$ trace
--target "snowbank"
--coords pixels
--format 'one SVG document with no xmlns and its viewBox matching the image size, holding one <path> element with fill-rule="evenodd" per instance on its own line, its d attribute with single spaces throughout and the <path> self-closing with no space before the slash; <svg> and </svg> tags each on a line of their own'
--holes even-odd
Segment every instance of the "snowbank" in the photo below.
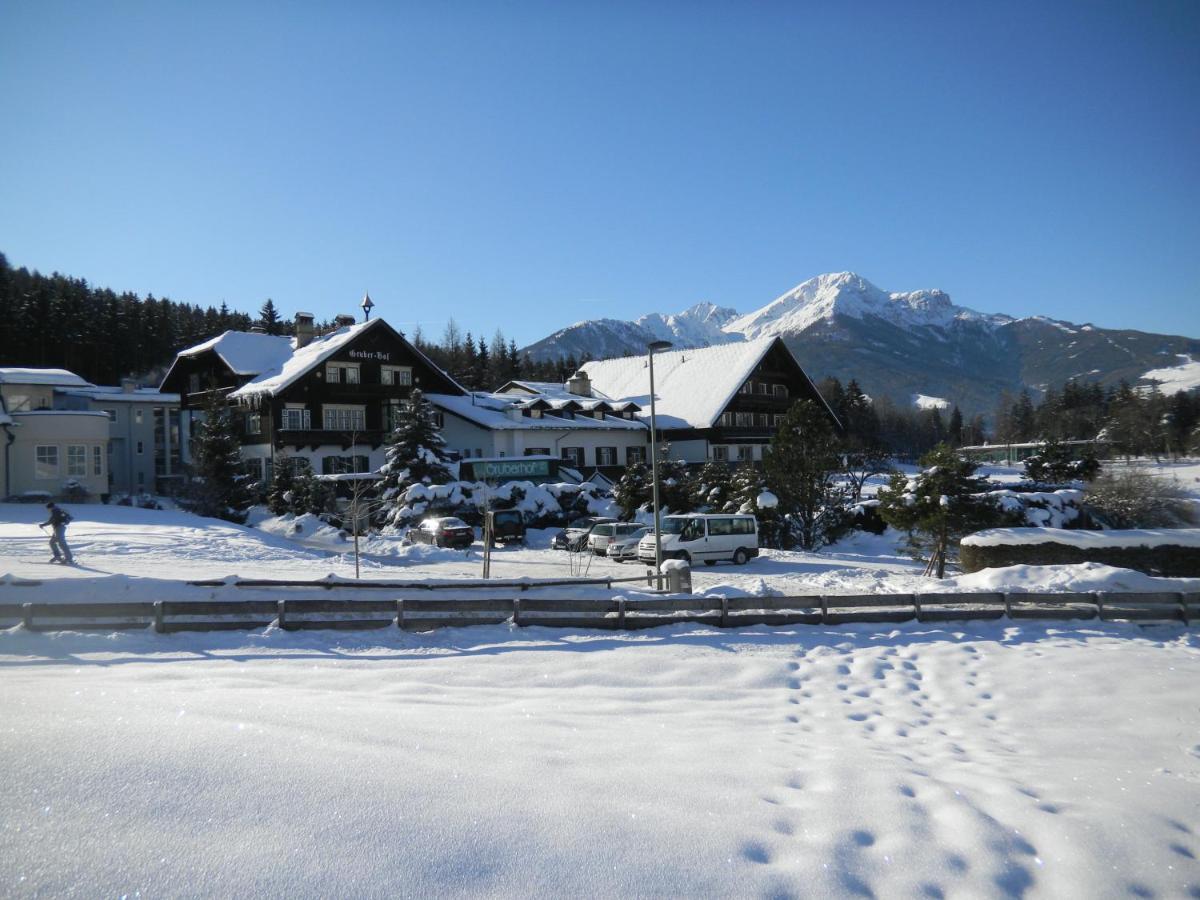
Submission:
<svg viewBox="0 0 1200 900">
<path fill-rule="evenodd" d="M 1200 548 L 1200 529 L 1143 529 L 1096 531 L 1070 530 L 1055 528 L 1002 528 L 982 531 L 963 538 L 961 544 L 965 546 L 1034 545 L 1050 542 L 1081 548 L 1116 548 L 1174 546 Z"/>
</svg>

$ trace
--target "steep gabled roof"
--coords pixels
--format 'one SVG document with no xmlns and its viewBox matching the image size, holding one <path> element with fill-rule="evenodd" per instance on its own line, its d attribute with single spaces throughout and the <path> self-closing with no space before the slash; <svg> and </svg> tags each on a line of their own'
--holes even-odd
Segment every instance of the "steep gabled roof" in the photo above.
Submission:
<svg viewBox="0 0 1200 900">
<path fill-rule="evenodd" d="M 424 396 L 436 407 L 482 427 L 492 430 L 567 430 L 571 431 L 590 430 L 645 430 L 647 426 L 639 419 L 626 419 L 615 417 L 596 419 L 589 417 L 571 418 L 550 414 L 537 418 L 528 417 L 510 418 L 509 410 L 530 408 L 531 402 L 522 400 L 520 395 L 475 392 L 464 397 L 432 393 Z M 545 403 L 538 397 L 533 403 Z"/>
<path fill-rule="evenodd" d="M 697 428 L 702 429 L 713 427 L 723 411 L 762 360 L 777 343 L 792 360 L 811 388 L 814 396 L 820 398 L 819 393 L 795 358 L 778 337 L 772 336 L 750 341 L 728 343 L 705 348 L 688 349 L 655 354 L 655 374 L 656 416 L 659 427 L 665 429 Z M 607 396 L 635 402 L 645 410 L 650 408 L 649 366 L 646 354 L 632 357 L 588 362 L 581 367 L 587 374 L 594 390 Z M 821 397 L 822 402 L 836 424 L 837 419 Z"/>
<path fill-rule="evenodd" d="M 235 375 L 258 375 L 279 366 L 291 356 L 294 350 L 294 341 L 292 337 L 252 332 L 227 331 L 218 336 L 180 352 L 178 356 L 193 357 L 212 350 Z"/>
</svg>

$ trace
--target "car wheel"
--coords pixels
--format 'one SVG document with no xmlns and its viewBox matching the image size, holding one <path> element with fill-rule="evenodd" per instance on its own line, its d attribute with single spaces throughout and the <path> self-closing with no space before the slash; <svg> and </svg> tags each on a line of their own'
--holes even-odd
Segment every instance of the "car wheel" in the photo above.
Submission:
<svg viewBox="0 0 1200 900">
<path fill-rule="evenodd" d="M 735 551 L 733 558 L 734 565 L 744 565 L 747 563 L 749 558 L 747 553 L 744 549 L 740 548 Z"/>
<path fill-rule="evenodd" d="M 679 554 L 678 558 L 686 563 L 690 566 L 692 565 L 692 558 L 689 552 L 684 551 Z"/>
<path fill-rule="evenodd" d="M 706 560 L 704 561 L 706 566 L 713 566 L 716 564 L 716 560 Z"/>
</svg>

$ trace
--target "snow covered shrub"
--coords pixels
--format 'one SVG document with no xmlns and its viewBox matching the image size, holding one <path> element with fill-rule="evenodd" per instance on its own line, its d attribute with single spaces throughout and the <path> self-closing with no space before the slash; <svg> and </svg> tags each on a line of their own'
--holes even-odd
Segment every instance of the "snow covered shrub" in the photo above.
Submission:
<svg viewBox="0 0 1200 900">
<path fill-rule="evenodd" d="M 732 472 L 727 500 L 722 511 L 756 515 L 760 547 L 783 548 L 788 542 L 786 538 L 787 526 L 780 513 L 777 495 L 772 494 L 776 501 L 774 505 L 758 503 L 758 498 L 768 492 L 765 475 L 750 462 L 743 462 Z"/>
<path fill-rule="evenodd" d="M 1106 527 L 1118 529 L 1139 528 L 1168 528 L 1187 527 L 1197 524 L 1195 514 L 1188 500 L 1188 495 L 1176 481 L 1156 477 L 1143 470 L 1131 469 L 1125 471 L 1104 475 L 1090 485 L 1084 495 L 1085 502 L 1092 515 Z"/>
<path fill-rule="evenodd" d="M 77 480 L 71 479 L 64 483 L 61 493 L 63 499 L 69 502 L 81 503 L 86 501 L 88 494 L 88 489 Z"/>
<path fill-rule="evenodd" d="M 635 463 L 628 466 L 622 476 L 614 487 L 613 493 L 615 502 L 620 512 L 620 518 L 624 520 L 632 520 L 638 510 L 651 504 L 652 496 L 651 474 L 648 466 L 642 463 Z"/>
<path fill-rule="evenodd" d="M 1090 518 L 1083 513 L 1083 490 L 1063 489 L 1052 491 L 1024 491 L 1005 489 L 990 492 L 986 494 L 1008 520 L 1007 524 L 1018 526 L 1064 528 L 1080 528 L 1089 526 Z"/>
<path fill-rule="evenodd" d="M 1006 515 L 988 495 L 988 485 L 985 479 L 975 476 L 977 464 L 962 458 L 949 446 L 942 444 L 921 458 L 922 471 L 913 477 L 897 472 L 888 487 L 881 489 L 878 496 L 880 516 L 890 525 L 907 532 L 909 549 L 915 557 L 929 556 L 927 572 L 943 578 L 948 557 L 957 552 L 959 539 L 972 532 L 1002 524 Z"/>
</svg>

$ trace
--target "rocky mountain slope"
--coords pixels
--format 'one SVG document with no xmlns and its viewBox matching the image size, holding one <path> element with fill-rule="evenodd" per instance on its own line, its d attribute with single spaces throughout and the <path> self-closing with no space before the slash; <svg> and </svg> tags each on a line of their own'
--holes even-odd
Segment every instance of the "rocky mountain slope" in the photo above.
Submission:
<svg viewBox="0 0 1200 900">
<path fill-rule="evenodd" d="M 771 335 L 781 336 L 814 379 L 833 375 L 845 381 L 855 377 L 869 395 L 888 397 L 898 404 L 911 404 L 917 395 L 944 398 L 970 412 L 991 412 L 1003 391 L 1038 390 L 1076 377 L 1111 384 L 1123 378 L 1135 383 L 1147 372 L 1200 356 L 1200 339 L 1074 324 L 1042 317 L 1020 318 L 980 312 L 954 305 L 948 295 L 938 289 L 889 294 L 853 272 L 824 274 L 806 281 L 757 310 L 740 316 L 733 310 L 702 303 L 673 316 L 647 315 L 634 322 L 606 319 L 579 322 L 525 348 L 535 359 L 611 357 L 641 353 L 649 340 L 666 339 L 681 347 L 698 347 Z"/>
</svg>

